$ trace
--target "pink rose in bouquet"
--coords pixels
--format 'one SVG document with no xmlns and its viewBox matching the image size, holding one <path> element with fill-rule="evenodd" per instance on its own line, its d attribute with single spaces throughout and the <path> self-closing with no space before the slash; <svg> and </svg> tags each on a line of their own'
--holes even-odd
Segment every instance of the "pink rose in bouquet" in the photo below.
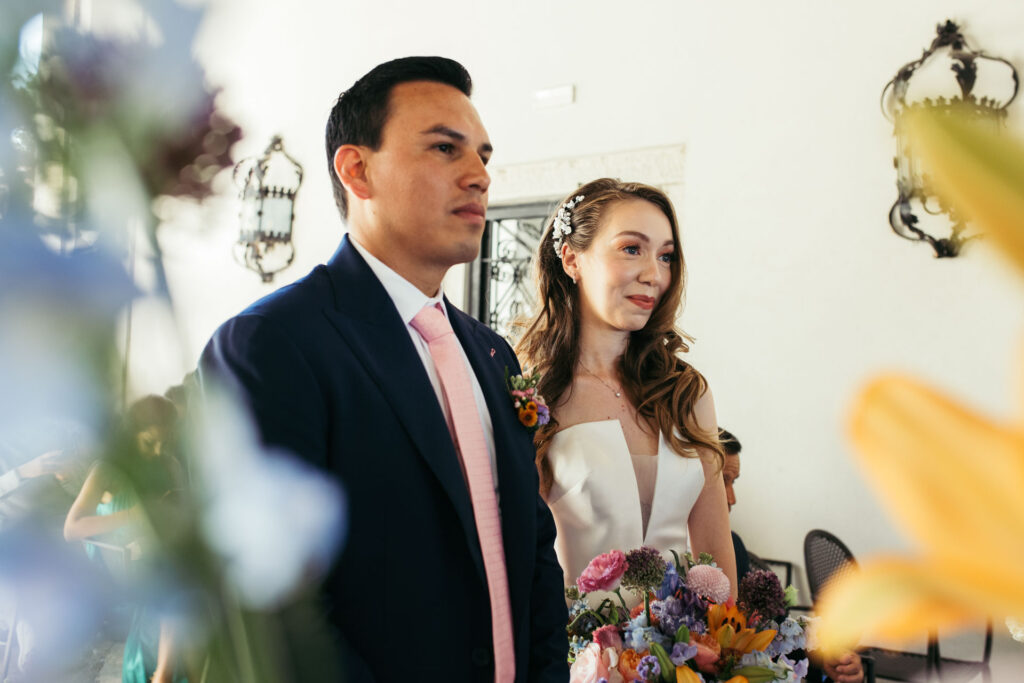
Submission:
<svg viewBox="0 0 1024 683">
<path fill-rule="evenodd" d="M 583 593 L 589 593 L 595 591 L 610 591 L 615 589 L 628 567 L 625 554 L 617 549 L 595 557 L 577 579 L 577 587 Z"/>
<path fill-rule="evenodd" d="M 591 642 L 584 650 L 579 653 L 570 670 L 570 683 L 597 683 L 603 679 L 611 683 L 624 683 L 624 679 L 617 669 L 618 661 L 618 652 L 613 648 L 602 649 L 598 642 Z"/>
<path fill-rule="evenodd" d="M 613 648 L 621 652 L 623 646 L 623 642 L 617 626 L 611 624 L 607 624 L 598 628 L 592 632 L 592 640 L 597 643 L 603 648 Z"/>
</svg>

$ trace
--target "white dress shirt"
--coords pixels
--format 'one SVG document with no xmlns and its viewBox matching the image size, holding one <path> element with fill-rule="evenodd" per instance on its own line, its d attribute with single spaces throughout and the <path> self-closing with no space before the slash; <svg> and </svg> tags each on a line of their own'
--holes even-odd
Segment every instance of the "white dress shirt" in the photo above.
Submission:
<svg viewBox="0 0 1024 683">
<path fill-rule="evenodd" d="M 425 369 L 451 432 L 451 416 L 437 371 L 427 343 L 411 324 L 414 317 L 426 306 L 439 304 L 447 319 L 448 312 L 443 300 L 443 292 L 439 289 L 435 297 L 428 297 L 414 285 L 375 257 L 350 234 L 348 239 L 367 263 L 394 303 Z M 498 492 L 498 483 L 494 432 L 487 405 L 479 382 L 460 342 L 459 347 L 468 373 L 471 379 L 477 410 L 485 435 L 496 492 Z"/>
</svg>

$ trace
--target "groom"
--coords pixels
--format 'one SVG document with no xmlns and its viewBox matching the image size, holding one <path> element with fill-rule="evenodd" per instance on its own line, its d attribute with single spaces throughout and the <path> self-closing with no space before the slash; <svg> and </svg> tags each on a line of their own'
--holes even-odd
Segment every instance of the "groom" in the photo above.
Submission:
<svg viewBox="0 0 1024 683">
<path fill-rule="evenodd" d="M 460 63 L 437 57 L 410 57 L 378 65 L 338 98 L 327 123 L 326 146 L 335 199 L 350 231 L 328 263 L 256 303 L 217 330 L 201 358 L 202 373 L 226 379 L 243 393 L 266 444 L 285 447 L 340 479 L 350 504 L 348 541 L 325 585 L 332 621 L 345 643 L 347 681 L 567 681 L 563 574 L 553 552 L 554 523 L 539 495 L 531 434 L 518 421 L 504 378 L 521 370 L 505 340 L 448 303 L 439 287 L 450 266 L 472 260 L 479 251 L 488 196 L 490 141 L 470 98 L 472 80 Z"/>
</svg>

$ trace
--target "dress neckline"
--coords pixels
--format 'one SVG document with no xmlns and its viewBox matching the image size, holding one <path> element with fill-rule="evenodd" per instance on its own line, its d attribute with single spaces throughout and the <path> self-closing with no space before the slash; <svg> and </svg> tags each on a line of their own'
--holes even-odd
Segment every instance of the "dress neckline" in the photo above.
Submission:
<svg viewBox="0 0 1024 683">
<path fill-rule="evenodd" d="M 630 457 L 657 457 L 661 454 L 662 448 L 662 437 L 659 431 L 658 442 L 657 452 L 650 454 L 643 453 L 641 454 L 635 454 L 630 451 L 620 419 L 616 418 L 610 418 L 602 420 L 594 420 L 576 423 L 560 430 L 553 435 L 552 439 L 563 433 L 581 426 L 590 425 L 598 425 L 608 423 L 616 423 L 619 428 L 617 431 L 621 436 L 627 452 Z"/>
<path fill-rule="evenodd" d="M 655 458 L 655 467 L 660 471 L 661 454 L 663 450 L 664 442 L 659 431 L 658 440 L 658 451 L 652 455 L 643 454 L 635 455 L 630 452 L 621 421 L 617 418 L 604 419 L 577 423 L 556 432 L 552 439 L 577 427 L 588 425 L 614 425 L 618 427 L 614 430 L 621 440 L 622 445 L 629 459 L 626 463 L 633 475 L 632 479 L 634 484 L 635 498 L 637 505 L 637 511 L 640 512 L 641 534 L 642 543 L 646 542 L 648 521 L 658 499 L 660 476 L 656 475 L 649 504 L 644 500 L 641 491 L 641 485 L 633 462 L 633 458 Z M 648 519 L 644 521 L 643 506 L 649 505 Z"/>
</svg>

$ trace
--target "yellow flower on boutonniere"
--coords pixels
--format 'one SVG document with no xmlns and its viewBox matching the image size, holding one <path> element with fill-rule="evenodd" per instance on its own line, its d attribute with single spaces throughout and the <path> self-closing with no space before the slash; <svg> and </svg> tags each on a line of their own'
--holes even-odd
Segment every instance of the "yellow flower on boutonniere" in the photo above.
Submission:
<svg viewBox="0 0 1024 683">
<path fill-rule="evenodd" d="M 868 558 L 855 573 L 829 585 L 819 603 L 821 648 L 832 653 L 854 644 L 863 630 L 902 642 L 917 637 L 928 627 L 965 627 L 989 616 L 1024 615 L 1024 495 L 1024 419 L 1012 424 L 995 422 L 908 377 L 887 374 L 872 381 L 854 402 L 849 428 L 861 465 L 890 513 L 918 542 L 918 555 Z M 977 226 L 1024 272 L 1024 142 L 958 117 L 920 113 L 912 117 L 907 128 L 938 192 Z"/>
</svg>

